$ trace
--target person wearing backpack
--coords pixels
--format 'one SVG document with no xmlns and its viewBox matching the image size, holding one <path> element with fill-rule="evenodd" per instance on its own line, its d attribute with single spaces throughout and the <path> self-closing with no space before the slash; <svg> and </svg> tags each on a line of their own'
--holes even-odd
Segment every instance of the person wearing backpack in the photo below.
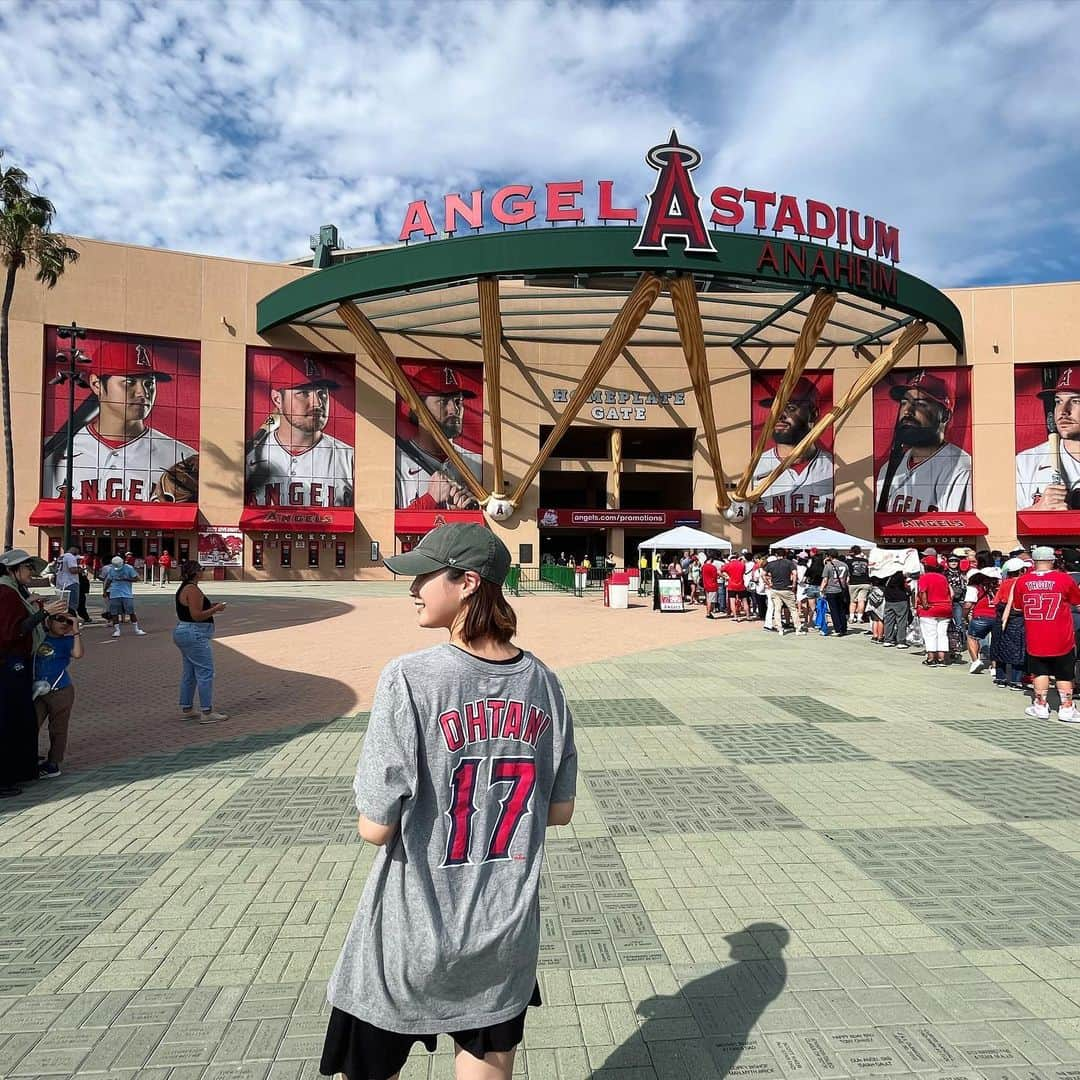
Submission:
<svg viewBox="0 0 1080 1080">
<path fill-rule="evenodd" d="M 828 607 L 833 629 L 838 637 L 846 636 L 848 628 L 848 604 L 845 598 L 848 582 L 849 573 L 847 565 L 832 552 L 825 554 L 821 590 Z"/>
<path fill-rule="evenodd" d="M 869 617 L 866 611 L 868 597 L 871 587 L 869 568 L 869 561 L 859 546 L 852 546 L 848 559 L 850 604 L 849 617 L 852 622 L 869 622 Z"/>
</svg>

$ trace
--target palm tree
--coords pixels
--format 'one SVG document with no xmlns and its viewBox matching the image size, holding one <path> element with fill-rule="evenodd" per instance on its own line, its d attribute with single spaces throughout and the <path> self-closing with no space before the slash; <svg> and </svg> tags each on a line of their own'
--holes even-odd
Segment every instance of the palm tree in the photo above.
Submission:
<svg viewBox="0 0 1080 1080">
<path fill-rule="evenodd" d="M 36 279 L 50 289 L 56 285 L 67 265 L 76 262 L 80 253 L 68 245 L 68 237 L 50 232 L 55 212 L 55 205 L 32 189 L 27 172 L 12 166 L 0 171 L 0 262 L 5 272 L 3 296 L 0 302 L 0 392 L 4 432 L 6 505 L 5 510 L 4 549 L 13 547 L 15 502 L 14 461 L 11 416 L 9 357 L 9 317 L 17 274 L 31 262 L 37 266 Z M 0 148 L 0 160 L 5 152 Z"/>
</svg>

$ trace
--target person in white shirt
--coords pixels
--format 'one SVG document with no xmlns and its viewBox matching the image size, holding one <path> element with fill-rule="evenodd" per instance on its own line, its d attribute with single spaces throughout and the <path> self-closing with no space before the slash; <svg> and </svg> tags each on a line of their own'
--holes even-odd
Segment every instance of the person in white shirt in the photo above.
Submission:
<svg viewBox="0 0 1080 1080">
<path fill-rule="evenodd" d="M 76 545 L 72 545 L 59 557 L 55 583 L 56 590 L 64 590 L 68 603 L 68 610 L 73 613 L 77 612 L 79 601 L 79 595 L 78 549 Z"/>
</svg>

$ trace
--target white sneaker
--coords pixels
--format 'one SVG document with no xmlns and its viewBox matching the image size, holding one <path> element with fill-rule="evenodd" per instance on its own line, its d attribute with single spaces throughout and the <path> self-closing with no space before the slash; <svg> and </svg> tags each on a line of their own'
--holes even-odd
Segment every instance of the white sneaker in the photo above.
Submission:
<svg viewBox="0 0 1080 1080">
<path fill-rule="evenodd" d="M 138 636 L 146 636 L 147 632 L 138 627 L 135 627 L 134 634 Z"/>
<path fill-rule="evenodd" d="M 987 666 L 985 662 L 982 658 L 978 658 L 969 665 L 969 674 L 977 674 L 982 672 Z"/>
<path fill-rule="evenodd" d="M 225 721 L 229 719 L 228 714 L 223 713 L 211 710 L 212 711 L 204 711 L 200 712 L 198 722 L 203 725 L 217 723 Z"/>
<path fill-rule="evenodd" d="M 111 636 L 115 638 L 121 637 L 120 636 L 121 631 L 118 625 L 114 630 Z"/>
<path fill-rule="evenodd" d="M 1080 713 L 1075 706 L 1058 708 L 1058 718 L 1061 722 L 1070 723 L 1080 723 Z"/>
<path fill-rule="evenodd" d="M 1024 713 L 1029 717 L 1037 719 L 1049 719 L 1050 711 L 1047 704 L 1040 704 L 1036 702 L 1026 708 Z M 1075 709 L 1072 711 L 1075 713 Z"/>
</svg>

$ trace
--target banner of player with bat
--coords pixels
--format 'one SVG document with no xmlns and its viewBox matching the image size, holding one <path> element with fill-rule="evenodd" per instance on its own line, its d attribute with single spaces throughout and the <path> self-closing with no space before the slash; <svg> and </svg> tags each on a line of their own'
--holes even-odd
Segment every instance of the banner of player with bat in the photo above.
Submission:
<svg viewBox="0 0 1080 1080">
<path fill-rule="evenodd" d="M 1053 364 L 1022 364 L 1015 367 L 1016 505 L 1018 511 L 1080 510 L 1080 360 Z"/>
<path fill-rule="evenodd" d="M 250 348 L 247 353 L 247 380 L 245 470 L 245 505 L 259 507 L 350 507 L 354 504 L 355 362 L 354 356 Z"/>
<path fill-rule="evenodd" d="M 76 386 L 73 416 L 72 499 L 81 501 L 118 503 L 197 502 L 198 495 L 200 374 L 200 351 L 198 343 L 123 334 L 91 331 L 79 345 L 91 362 L 82 373 L 88 386 Z M 65 493 L 68 431 L 68 386 L 50 378 L 59 342 L 54 327 L 46 330 L 46 355 L 43 409 L 42 498 L 62 499 Z"/>
<path fill-rule="evenodd" d="M 467 465 L 478 479 L 482 478 L 483 414 L 483 378 L 481 365 L 402 359 L 399 365 L 450 442 L 454 444 Z M 406 401 L 398 397 L 396 423 L 396 509 L 414 511 L 479 511 L 479 504 L 429 432 L 418 423 L 416 415 Z"/>
</svg>

